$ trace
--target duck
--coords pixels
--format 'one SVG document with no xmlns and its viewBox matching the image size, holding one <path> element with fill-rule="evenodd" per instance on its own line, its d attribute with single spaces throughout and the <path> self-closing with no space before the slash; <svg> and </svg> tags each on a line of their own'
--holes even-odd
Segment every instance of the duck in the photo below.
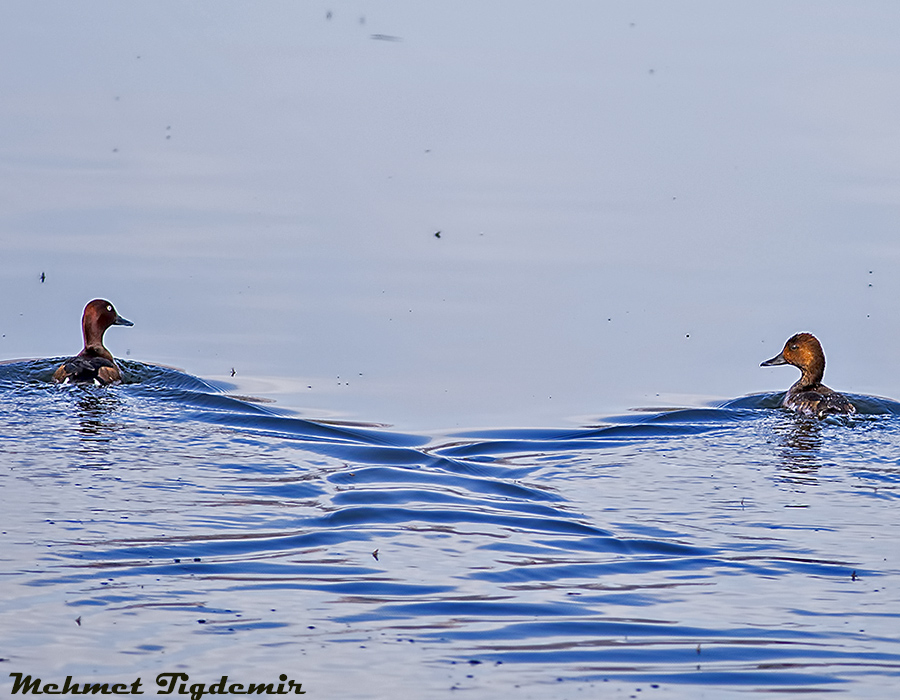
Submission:
<svg viewBox="0 0 900 700">
<path fill-rule="evenodd" d="M 790 364 L 800 369 L 802 373 L 800 379 L 786 392 L 781 406 L 801 414 L 820 418 L 832 414 L 856 414 L 856 407 L 843 395 L 822 384 L 825 366 L 825 357 L 820 343 L 816 337 L 810 333 L 803 332 L 794 335 L 787 340 L 782 351 L 774 357 L 761 363 L 762 367 Z"/>
<path fill-rule="evenodd" d="M 79 354 L 65 361 L 53 374 L 53 381 L 59 383 L 91 383 L 102 386 L 121 382 L 121 373 L 111 353 L 103 344 L 104 333 L 110 326 L 134 326 L 132 322 L 120 316 L 112 304 L 105 299 L 96 299 L 89 302 L 84 309 L 82 320 L 82 327 L 84 346 Z"/>
</svg>

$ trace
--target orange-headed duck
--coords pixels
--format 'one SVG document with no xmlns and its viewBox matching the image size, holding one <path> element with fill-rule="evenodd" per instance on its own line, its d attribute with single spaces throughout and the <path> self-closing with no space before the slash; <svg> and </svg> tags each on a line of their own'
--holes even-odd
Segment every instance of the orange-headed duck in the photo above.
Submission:
<svg viewBox="0 0 900 700">
<path fill-rule="evenodd" d="M 781 353 L 774 357 L 761 363 L 762 367 L 789 364 L 801 369 L 802 374 L 800 378 L 785 394 L 782 406 L 803 414 L 820 418 L 829 414 L 851 414 L 856 412 L 856 408 L 846 397 L 822 384 L 825 366 L 825 355 L 819 342 L 811 333 L 799 333 L 788 339 Z"/>
<path fill-rule="evenodd" d="M 119 316 L 112 304 L 106 300 L 96 299 L 87 304 L 83 312 L 82 325 L 84 347 L 78 355 L 69 359 L 56 370 L 52 378 L 57 383 L 88 382 L 100 385 L 107 385 L 121 381 L 121 375 L 112 355 L 103 344 L 103 334 L 112 325 L 133 326 L 133 323 Z"/>
</svg>

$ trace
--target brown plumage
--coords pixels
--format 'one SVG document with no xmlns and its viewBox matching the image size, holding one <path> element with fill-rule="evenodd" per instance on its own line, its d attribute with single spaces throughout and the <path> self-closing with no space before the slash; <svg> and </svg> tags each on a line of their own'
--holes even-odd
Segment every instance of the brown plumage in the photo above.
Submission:
<svg viewBox="0 0 900 700">
<path fill-rule="evenodd" d="M 54 373 L 53 380 L 58 383 L 85 382 L 106 385 L 121 381 L 121 374 L 112 355 L 103 344 L 103 336 L 108 327 L 115 325 L 133 326 L 133 323 L 119 316 L 112 304 L 105 300 L 97 299 L 88 303 L 83 313 L 82 326 L 84 346 L 80 353 L 64 362 Z"/>
<path fill-rule="evenodd" d="M 856 408 L 846 397 L 822 384 L 825 367 L 825 357 L 820 342 L 810 333 L 799 333 L 788 339 L 781 353 L 774 357 L 761 363 L 762 367 L 789 364 L 801 369 L 801 377 L 786 393 L 781 405 L 799 413 L 820 418 L 829 414 L 851 414 L 856 412 Z"/>
</svg>

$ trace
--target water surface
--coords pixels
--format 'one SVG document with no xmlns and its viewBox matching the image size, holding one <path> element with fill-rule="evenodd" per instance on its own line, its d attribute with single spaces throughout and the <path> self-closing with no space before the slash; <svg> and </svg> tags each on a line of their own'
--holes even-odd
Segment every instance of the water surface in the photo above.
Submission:
<svg viewBox="0 0 900 700">
<path fill-rule="evenodd" d="M 0 367 L 0 659 L 0 684 L 13 671 L 97 681 L 184 671 L 199 682 L 275 680 L 283 672 L 320 698 L 444 697 L 456 688 L 473 697 L 727 697 L 807 691 L 883 699 L 897 686 L 897 405 L 862 395 L 900 397 L 898 287 L 900 9 L 892 3 L 517 3 L 318 2 L 130 4 L 7 1 L 0 11 L 0 359 L 38 358 Z M 852 394 L 864 411 L 848 420 L 805 422 L 774 408 L 796 372 L 758 367 L 799 330 L 817 334 L 828 356 L 827 383 Z M 107 389 L 51 385 L 54 358 L 78 351 L 80 311 L 94 297 L 108 298 L 135 327 L 110 329 L 106 344 L 124 361 L 127 383 Z"/>
<path fill-rule="evenodd" d="M 229 396 L 224 389 L 172 370 L 126 362 L 126 384 L 112 388 L 49 385 L 53 361 L 5 364 L 0 375 L 4 566 L 0 612 L 6 668 L 54 678 L 124 679 L 181 671 L 209 684 L 224 674 L 249 682 L 288 673 L 315 697 L 439 697 L 456 688 L 479 698 L 513 693 L 534 698 L 660 691 L 669 697 L 742 696 L 748 691 L 842 691 L 853 697 L 884 697 L 900 675 L 895 508 L 900 478 L 894 447 L 900 432 L 897 403 L 872 402 L 869 413 L 824 422 L 802 419 L 772 407 L 779 395 L 752 396 L 725 406 L 628 414 L 580 428 L 479 430 L 429 436 L 373 426 L 322 422 Z"/>
<path fill-rule="evenodd" d="M 14 1 L 0 10 L 1 114 L 6 135 L 0 153 L 0 358 L 53 357 L 77 351 L 80 310 L 91 297 L 109 298 L 136 327 L 109 334 L 114 355 L 186 368 L 193 375 L 265 384 L 284 404 L 419 429 L 555 425 L 560 419 L 786 388 L 788 372 L 758 368 L 796 331 L 813 331 L 825 344 L 830 382 L 844 390 L 900 397 L 893 361 L 900 352 L 896 231 L 900 148 L 897 131 L 900 12 L 893 4 L 760 3 L 738 8 L 711 2 L 622 4 L 573 1 L 565 9 L 540 3 L 417 3 L 398 0 L 387 3 L 272 3 L 264 14 L 237 4 L 163 2 L 152 7 L 51 2 L 45 12 Z"/>
</svg>

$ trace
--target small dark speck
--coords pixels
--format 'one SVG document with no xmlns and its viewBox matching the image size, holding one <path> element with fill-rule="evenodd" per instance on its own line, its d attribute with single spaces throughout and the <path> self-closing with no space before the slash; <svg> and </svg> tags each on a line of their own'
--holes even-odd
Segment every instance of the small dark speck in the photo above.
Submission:
<svg viewBox="0 0 900 700">
<path fill-rule="evenodd" d="M 655 69 L 651 69 L 653 68 L 649 69 L 648 73 L 651 75 L 655 74 Z"/>
<path fill-rule="evenodd" d="M 482 662 L 480 660 L 474 659 L 472 659 L 467 662 L 471 665 L 480 665 Z"/>
<path fill-rule="evenodd" d="M 868 285 L 868 287 L 872 288 L 870 287 L 874 286 L 870 283 Z"/>
<path fill-rule="evenodd" d="M 379 550 L 377 549 L 372 552 L 373 559 L 378 560 L 379 556 L 378 558 Z"/>
<path fill-rule="evenodd" d="M 436 238 L 440 238 L 441 236 L 441 231 L 439 230 L 435 232 L 434 235 Z"/>
<path fill-rule="evenodd" d="M 233 378 L 236 374 L 236 372 L 235 368 L 231 368 L 231 375 Z"/>
<path fill-rule="evenodd" d="M 200 562 L 201 560 L 201 558 L 200 557 L 196 557 L 192 560 L 195 562 Z"/>
<path fill-rule="evenodd" d="M 333 16 L 333 15 L 332 11 L 328 10 L 326 14 L 326 18 L 327 20 L 331 20 Z"/>
<path fill-rule="evenodd" d="M 81 627 L 81 620 L 82 620 L 81 616 L 80 616 L 75 619 L 75 621 L 79 627 L 80 625 Z"/>
<path fill-rule="evenodd" d="M 181 561 L 181 559 L 180 558 L 176 558 L 172 560 L 174 561 L 172 562 L 176 563 L 180 563 Z"/>
<path fill-rule="evenodd" d="M 685 336 L 686 338 L 690 338 L 690 334 L 686 334 Z"/>
<path fill-rule="evenodd" d="M 40 277 L 41 283 L 44 283 L 46 277 L 44 272 L 42 272 Z"/>
<path fill-rule="evenodd" d="M 851 575 L 851 580 L 854 581 L 858 580 L 857 572 L 854 570 Z"/>
<path fill-rule="evenodd" d="M 118 153 L 118 148 L 113 148 L 112 152 L 114 153 Z"/>
<path fill-rule="evenodd" d="M 200 624 L 204 624 L 208 621 L 204 619 L 198 619 L 198 623 Z"/>
</svg>

